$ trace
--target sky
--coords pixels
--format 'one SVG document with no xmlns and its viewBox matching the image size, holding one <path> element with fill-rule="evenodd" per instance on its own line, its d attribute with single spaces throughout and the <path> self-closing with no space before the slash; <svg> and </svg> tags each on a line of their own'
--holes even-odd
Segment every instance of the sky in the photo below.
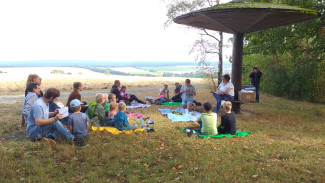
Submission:
<svg viewBox="0 0 325 183">
<path fill-rule="evenodd" d="M 102 0 L 19 0 L 5 0 L 0 2 L 0 61 L 21 61 L 44 60 L 85 60 L 108 61 L 195 61 L 195 54 L 188 54 L 194 42 L 198 37 L 197 32 L 183 25 L 173 24 L 165 29 L 163 23 L 167 20 L 166 11 L 167 13 L 166 4 L 160 0 L 143 0 L 139 1 L 129 0 L 120 1 Z M 226 55 L 231 55 L 231 46 L 224 51 Z M 223 4 L 229 0 L 222 0 Z M 226 39 L 231 35 L 225 35 Z"/>
</svg>

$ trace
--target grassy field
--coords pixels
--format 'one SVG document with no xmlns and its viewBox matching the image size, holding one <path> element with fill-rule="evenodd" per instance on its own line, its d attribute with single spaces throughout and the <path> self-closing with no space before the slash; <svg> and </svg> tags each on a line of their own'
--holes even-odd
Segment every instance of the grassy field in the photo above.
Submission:
<svg viewBox="0 0 325 183">
<path fill-rule="evenodd" d="M 39 142 L 32 142 L 25 137 L 24 130 L 16 127 L 20 122 L 20 117 L 22 101 L 12 104 L 3 104 L 0 113 L 0 170 L 0 182 L 325 182 L 325 106 L 304 102 L 288 100 L 267 95 L 261 95 L 261 101 L 258 105 L 254 103 L 243 106 L 242 113 L 237 116 L 237 127 L 244 131 L 252 131 L 250 136 L 239 138 L 203 139 L 181 133 L 178 129 L 188 127 L 199 127 L 194 123 L 172 123 L 157 111 L 160 106 L 153 106 L 149 108 L 131 110 L 151 117 L 155 122 L 153 133 L 140 133 L 128 135 L 114 135 L 104 132 L 89 132 L 89 147 L 80 149 L 58 140 L 56 146 L 50 147 Z M 211 96 L 208 89 L 199 89 L 195 100 L 202 102 L 211 101 L 215 106 L 215 101 Z M 139 99 L 149 95 L 153 96 L 157 93 L 143 93 Z M 58 100 L 65 103 L 67 99 Z M 202 112 L 202 108 L 197 109 Z"/>
<path fill-rule="evenodd" d="M 151 77 L 131 76 L 133 77 L 127 76 L 121 76 L 111 75 L 109 76 L 101 75 L 94 78 L 73 77 L 65 76 L 62 79 L 60 75 L 56 75 L 51 77 L 45 78 L 42 79 L 42 83 L 41 88 L 44 92 L 48 88 L 55 87 L 61 91 L 72 91 L 73 87 L 73 83 L 77 81 L 82 82 L 86 90 L 93 90 L 110 89 L 116 79 L 120 79 L 121 83 L 129 88 L 146 87 L 157 86 L 161 86 L 166 83 L 170 86 L 174 85 L 175 82 L 184 83 L 186 78 L 168 77 Z M 12 80 L 0 80 L 0 95 L 13 94 L 23 94 L 25 89 L 26 82 L 27 77 L 23 77 L 26 79 Z M 195 85 L 196 84 L 203 84 L 207 82 L 205 79 L 195 78 L 191 78 L 191 82 Z"/>
</svg>

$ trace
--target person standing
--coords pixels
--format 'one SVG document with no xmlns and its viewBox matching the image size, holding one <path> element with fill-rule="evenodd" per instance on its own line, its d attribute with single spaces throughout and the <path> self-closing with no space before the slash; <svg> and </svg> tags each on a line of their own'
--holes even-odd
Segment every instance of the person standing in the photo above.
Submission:
<svg viewBox="0 0 325 183">
<path fill-rule="evenodd" d="M 258 66 L 255 66 L 249 76 L 251 79 L 251 83 L 256 89 L 256 102 L 259 102 L 259 87 L 260 79 L 262 76 L 262 71 L 261 73 Z"/>
</svg>

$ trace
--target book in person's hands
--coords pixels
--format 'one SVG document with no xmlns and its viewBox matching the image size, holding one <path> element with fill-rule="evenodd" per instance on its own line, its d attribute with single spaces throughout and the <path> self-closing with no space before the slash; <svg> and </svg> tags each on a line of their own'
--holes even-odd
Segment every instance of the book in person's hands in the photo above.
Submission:
<svg viewBox="0 0 325 183">
<path fill-rule="evenodd" d="M 58 109 L 60 114 L 63 114 L 62 118 L 64 118 L 68 116 L 69 115 L 68 111 L 68 107 L 65 107 Z"/>
</svg>

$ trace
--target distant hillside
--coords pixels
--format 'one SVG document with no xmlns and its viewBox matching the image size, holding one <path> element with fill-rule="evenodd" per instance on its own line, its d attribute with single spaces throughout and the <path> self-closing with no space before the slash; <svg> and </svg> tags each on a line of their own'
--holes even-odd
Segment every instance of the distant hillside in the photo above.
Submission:
<svg viewBox="0 0 325 183">
<path fill-rule="evenodd" d="M 78 61 L 64 60 L 44 60 L 40 61 L 10 61 L 0 62 L 0 67 L 81 67 L 85 68 L 90 67 L 148 67 L 169 66 L 173 66 L 192 65 L 194 66 L 198 64 L 194 61 L 182 62 L 174 62 L 154 61 L 150 62 L 140 61 L 126 61 L 122 62 L 120 61 L 116 62 L 112 61 L 102 61 L 82 60 Z M 228 63 L 224 63 L 224 66 L 228 65 L 232 65 L 231 64 L 227 62 Z"/>
</svg>

